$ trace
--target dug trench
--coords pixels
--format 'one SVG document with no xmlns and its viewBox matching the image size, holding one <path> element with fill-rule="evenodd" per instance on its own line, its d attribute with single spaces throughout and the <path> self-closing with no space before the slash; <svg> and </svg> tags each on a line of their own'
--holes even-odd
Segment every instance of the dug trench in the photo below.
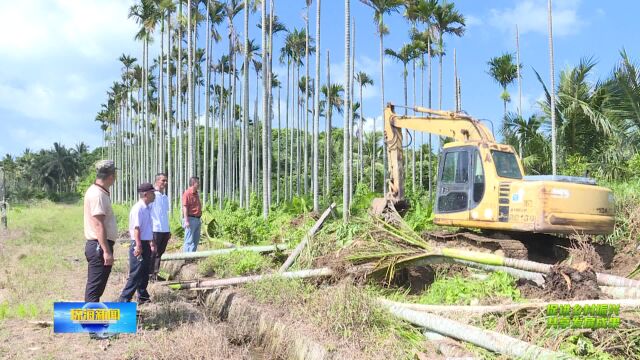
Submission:
<svg viewBox="0 0 640 360">
<path fill-rule="evenodd" d="M 382 338 L 374 337 L 375 329 L 366 329 L 369 319 L 382 315 L 367 308 L 369 299 L 348 279 L 329 278 L 315 281 L 278 280 L 262 282 L 254 286 L 193 291 L 177 291 L 156 289 L 162 298 L 172 298 L 183 306 L 182 312 L 189 311 L 220 325 L 221 333 L 231 346 L 246 349 L 244 359 L 362 359 L 403 358 L 411 355 L 406 348 L 401 348 L 397 345 L 402 342 L 392 336 Z M 188 261 L 171 261 L 162 266 L 164 271 L 173 273 L 176 279 L 192 280 L 198 277 L 196 263 Z M 339 327 L 331 324 L 332 317 L 341 316 L 355 317 L 344 321 L 351 327 L 360 320 L 360 332 L 343 333 L 332 331 Z M 147 309 L 140 318 L 143 327 L 157 323 L 156 316 Z M 313 295 L 305 294 L 313 291 Z"/>
</svg>

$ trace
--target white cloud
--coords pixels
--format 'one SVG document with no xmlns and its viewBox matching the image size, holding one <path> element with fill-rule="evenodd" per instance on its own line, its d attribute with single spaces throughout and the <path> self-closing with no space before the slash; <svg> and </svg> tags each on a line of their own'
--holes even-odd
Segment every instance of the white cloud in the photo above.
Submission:
<svg viewBox="0 0 640 360">
<path fill-rule="evenodd" d="M 13 131 L 0 131 L 0 141 L 3 145 L 3 151 L 18 154 L 27 146 L 34 149 L 50 147 L 54 141 L 63 141 L 67 147 L 81 141 L 89 142 L 90 146 L 99 146 L 101 135 L 98 125 L 93 121 L 101 103 L 106 100 L 105 92 L 114 80 L 119 80 L 121 67 L 117 59 L 124 52 L 138 57 L 141 47 L 134 39 L 138 26 L 133 19 L 128 19 L 129 7 L 134 4 L 134 0 L 60 0 L 42 1 L 30 0 L 12 1 L 0 0 L 0 41 L 0 112 L 2 116 L 2 124 Z"/>
<path fill-rule="evenodd" d="M 0 32 L 5 35 L 0 38 L 0 54 L 7 57 L 20 58 L 31 56 L 37 56 L 46 62 L 46 56 L 52 53 L 63 54 L 69 50 L 73 50 L 68 55 L 80 54 L 97 59 L 109 53 L 106 48 L 110 43 L 120 45 L 118 41 L 125 38 L 129 39 L 133 37 L 136 26 L 133 20 L 127 20 L 128 9 L 133 1 L 117 0 L 95 0 L 91 1 L 77 0 L 57 0 L 51 1 L 22 0 L 0 2 Z"/>
<path fill-rule="evenodd" d="M 489 22 L 491 25 L 506 32 L 514 32 L 516 23 L 519 27 L 520 34 L 533 33 L 537 33 L 547 35 L 548 31 L 548 13 L 546 0 L 524 0 L 517 3 L 514 8 L 494 9 L 490 10 L 491 15 Z M 553 3 L 553 34 L 560 37 L 578 33 L 585 24 L 578 14 L 578 9 L 582 0 L 560 0 Z"/>
<path fill-rule="evenodd" d="M 465 15 L 465 21 L 466 27 L 470 27 L 483 25 L 484 23 L 482 19 L 478 17 L 471 15 Z"/>
</svg>

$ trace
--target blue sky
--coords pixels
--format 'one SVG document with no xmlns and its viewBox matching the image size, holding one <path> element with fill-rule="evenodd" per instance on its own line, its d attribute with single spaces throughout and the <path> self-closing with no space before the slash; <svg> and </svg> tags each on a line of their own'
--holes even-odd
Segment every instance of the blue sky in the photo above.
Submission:
<svg viewBox="0 0 640 360">
<path fill-rule="evenodd" d="M 83 140 L 93 148 L 101 144 L 101 132 L 95 117 L 106 97 L 105 92 L 112 82 L 120 78 L 121 65 L 117 59 L 123 52 L 141 58 L 141 45 L 133 39 L 138 26 L 126 16 L 133 1 L 117 0 L 0 0 L 0 62 L 0 154 L 20 155 L 26 147 L 34 150 L 51 147 L 56 140 L 70 147 Z M 523 65 L 523 110 L 525 116 L 538 111 L 536 103 L 542 96 L 542 89 L 532 69 L 536 69 L 548 84 L 549 78 L 546 0 L 492 1 L 461 0 L 454 3 L 467 18 L 467 32 L 462 38 L 445 38 L 447 55 L 444 60 L 443 108 L 453 108 L 453 48 L 457 51 L 458 70 L 462 85 L 462 108 L 474 117 L 492 120 L 497 125 L 502 113 L 501 90 L 486 73 L 489 58 L 507 52 L 515 52 L 515 24 L 520 27 L 521 61 Z M 556 73 L 578 63 L 581 58 L 593 56 L 597 63 L 592 82 L 609 75 L 619 58 L 619 50 L 624 47 L 633 60 L 638 58 L 637 21 L 634 17 L 640 8 L 636 1 L 606 2 L 591 0 L 554 0 L 554 32 Z M 372 119 L 380 116 L 378 46 L 371 10 L 356 0 L 352 0 L 352 14 L 356 22 L 356 71 L 365 71 L 373 77 L 376 86 L 364 91 L 364 109 L 368 129 Z M 324 0 L 322 4 L 321 79 L 326 79 L 326 49 L 331 51 L 331 82 L 344 82 L 344 1 Z M 387 58 L 385 62 L 385 100 L 402 104 L 402 66 Z M 276 12 L 288 27 L 304 27 L 304 0 L 275 0 Z M 385 39 L 385 47 L 399 49 L 408 39 L 409 26 L 398 13 L 386 17 L 390 33 Z M 259 20 L 258 13 L 251 16 L 250 36 L 260 43 L 260 32 L 255 25 Z M 433 63 L 434 108 L 437 105 L 437 61 Z M 509 88 L 513 100 L 508 109 L 515 110 L 517 105 L 517 85 Z M 217 58 L 227 47 L 224 40 L 213 49 Z M 274 65 L 274 70 L 284 80 L 286 72 L 285 65 Z M 315 35 L 315 1 L 311 10 L 311 35 Z M 242 30 L 242 15 L 236 17 L 236 29 Z M 279 50 L 283 36 L 275 40 L 274 49 Z M 156 41 L 150 54 L 157 53 L 160 45 Z M 342 120 L 336 117 L 333 124 L 341 124 Z M 219 30 L 226 33 L 226 22 Z"/>
</svg>

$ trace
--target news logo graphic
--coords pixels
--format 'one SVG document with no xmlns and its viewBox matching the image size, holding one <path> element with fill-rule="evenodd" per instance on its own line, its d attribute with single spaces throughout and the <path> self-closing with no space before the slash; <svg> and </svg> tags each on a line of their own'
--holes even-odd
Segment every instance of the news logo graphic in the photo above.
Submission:
<svg viewBox="0 0 640 360">
<path fill-rule="evenodd" d="M 547 328 L 565 329 L 569 328 L 578 329 L 602 329 L 607 328 L 611 329 L 619 327 L 621 322 L 620 315 L 620 304 L 581 304 L 553 303 L 547 305 L 546 312 Z"/>
<path fill-rule="evenodd" d="M 136 316 L 137 304 L 132 302 L 129 303 L 119 302 L 54 302 L 54 333 L 135 333 L 137 328 L 137 318 Z"/>
</svg>

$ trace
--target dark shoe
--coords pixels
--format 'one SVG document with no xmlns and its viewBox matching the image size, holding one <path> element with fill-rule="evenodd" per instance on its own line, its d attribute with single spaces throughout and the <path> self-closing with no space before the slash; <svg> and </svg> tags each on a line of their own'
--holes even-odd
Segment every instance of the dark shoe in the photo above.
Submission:
<svg viewBox="0 0 640 360">
<path fill-rule="evenodd" d="M 138 306 L 143 305 L 149 303 L 151 303 L 151 299 L 145 298 L 139 298 L 137 302 Z"/>
</svg>

